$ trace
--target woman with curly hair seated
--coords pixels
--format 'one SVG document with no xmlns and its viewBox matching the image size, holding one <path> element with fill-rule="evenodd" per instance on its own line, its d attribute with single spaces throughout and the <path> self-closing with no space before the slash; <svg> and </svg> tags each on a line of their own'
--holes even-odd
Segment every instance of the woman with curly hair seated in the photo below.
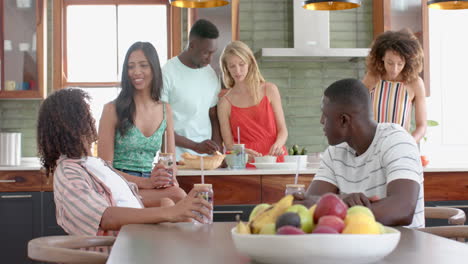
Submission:
<svg viewBox="0 0 468 264">
<path fill-rule="evenodd" d="M 40 158 L 48 176 L 54 174 L 54 198 L 56 206 L 57 222 L 67 233 L 75 235 L 100 235 L 113 234 L 126 224 L 170 222 L 179 222 L 193 219 L 203 222 L 201 215 L 210 218 L 211 205 L 201 198 L 196 198 L 197 192 L 209 190 L 202 188 L 194 188 L 186 197 L 175 204 L 170 199 L 162 198 L 161 207 L 149 207 L 160 203 L 148 192 L 144 193 L 141 198 L 135 184 L 127 181 L 123 176 L 108 163 L 99 158 L 91 156 L 91 144 L 97 140 L 97 133 L 95 127 L 95 121 L 91 115 L 88 100 L 90 99 L 87 93 L 78 89 L 65 89 L 52 93 L 40 106 L 37 130 L 37 139 Z M 155 172 L 161 177 L 168 177 L 162 169 Z"/>
</svg>

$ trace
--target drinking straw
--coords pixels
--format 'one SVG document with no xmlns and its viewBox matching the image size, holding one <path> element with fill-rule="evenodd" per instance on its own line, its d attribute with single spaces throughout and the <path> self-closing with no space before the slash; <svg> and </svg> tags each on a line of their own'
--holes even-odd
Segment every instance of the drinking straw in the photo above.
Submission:
<svg viewBox="0 0 468 264">
<path fill-rule="evenodd" d="M 164 136 L 164 153 L 167 153 L 167 131 L 165 131 Z"/>
<path fill-rule="evenodd" d="M 297 162 L 296 171 L 295 180 L 294 184 L 297 184 L 298 182 L 299 167 L 300 163 L 300 158 L 298 157 L 296 157 L 296 164 Z"/>
<path fill-rule="evenodd" d="M 201 166 L 200 166 L 201 168 L 201 183 L 204 184 L 204 160 L 202 155 L 200 160 Z"/>
<path fill-rule="evenodd" d="M 237 126 L 238 141 L 238 144 L 240 144 L 240 128 L 241 127 Z"/>
</svg>

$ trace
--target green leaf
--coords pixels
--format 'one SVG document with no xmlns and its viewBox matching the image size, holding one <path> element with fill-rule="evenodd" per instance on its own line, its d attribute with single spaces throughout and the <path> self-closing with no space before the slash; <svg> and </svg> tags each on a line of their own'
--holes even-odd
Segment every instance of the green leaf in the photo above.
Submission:
<svg viewBox="0 0 468 264">
<path fill-rule="evenodd" d="M 439 124 L 437 121 L 433 120 L 427 120 L 427 126 L 432 127 L 438 126 Z"/>
</svg>

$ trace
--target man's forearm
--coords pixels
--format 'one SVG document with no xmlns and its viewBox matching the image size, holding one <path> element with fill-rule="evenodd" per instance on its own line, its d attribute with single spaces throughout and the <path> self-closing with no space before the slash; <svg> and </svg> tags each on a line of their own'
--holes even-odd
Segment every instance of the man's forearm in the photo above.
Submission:
<svg viewBox="0 0 468 264">
<path fill-rule="evenodd" d="M 402 204 L 405 204 L 400 202 L 396 203 L 390 198 L 385 198 L 376 202 L 372 203 L 371 208 L 377 221 L 378 221 L 384 225 L 391 226 L 401 226 L 410 225 L 412 221 L 414 213 L 414 207 L 412 211 Z M 396 206 L 395 204 L 399 204 L 401 206 Z"/>
<path fill-rule="evenodd" d="M 190 149 L 195 151 L 196 147 L 198 143 L 191 140 L 183 136 L 179 135 L 175 132 L 174 131 L 175 139 L 175 145 L 179 147 Z"/>
<path fill-rule="evenodd" d="M 212 111 L 210 108 L 210 118 L 212 129 L 212 137 L 211 139 L 218 144 L 219 147 L 223 146 L 222 145 L 222 138 L 221 134 L 219 121 L 216 108 L 215 107 Z"/>
</svg>

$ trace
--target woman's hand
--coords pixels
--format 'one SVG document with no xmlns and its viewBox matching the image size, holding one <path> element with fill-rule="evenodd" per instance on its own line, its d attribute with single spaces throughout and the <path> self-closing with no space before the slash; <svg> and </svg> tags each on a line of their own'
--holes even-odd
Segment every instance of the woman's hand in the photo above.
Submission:
<svg viewBox="0 0 468 264">
<path fill-rule="evenodd" d="M 186 197 L 173 206 L 167 208 L 170 222 L 180 222 L 187 221 L 188 218 L 192 218 L 202 223 L 204 221 L 201 215 L 209 219 L 211 218 L 210 210 L 213 210 L 212 206 L 209 202 L 204 199 L 196 196 L 200 192 L 207 192 L 210 190 L 206 187 L 194 187 L 188 194 Z"/>
<path fill-rule="evenodd" d="M 275 143 L 271 146 L 269 153 L 269 155 L 276 156 L 280 156 L 285 154 L 283 149 L 283 145 Z"/>
<path fill-rule="evenodd" d="M 262 156 L 262 154 L 251 149 L 245 148 L 245 153 L 249 154 L 248 155 L 248 162 L 250 162 L 254 160 L 254 157 L 258 157 Z"/>
<path fill-rule="evenodd" d="M 160 164 L 157 164 L 153 169 L 150 176 L 149 181 L 151 185 L 154 188 L 165 188 L 172 185 L 174 184 L 170 182 L 174 180 L 171 174 L 169 174 L 164 165 Z"/>
</svg>

